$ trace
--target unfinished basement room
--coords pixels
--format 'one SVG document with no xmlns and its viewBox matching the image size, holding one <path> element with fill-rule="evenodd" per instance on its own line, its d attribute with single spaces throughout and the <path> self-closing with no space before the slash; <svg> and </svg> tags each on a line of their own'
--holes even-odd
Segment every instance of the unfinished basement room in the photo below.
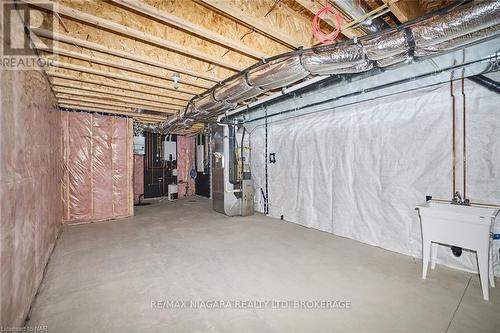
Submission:
<svg viewBox="0 0 500 333">
<path fill-rule="evenodd" d="M 221 332 L 500 333 L 500 0 L 1 0 L 0 10 L 0 332 L 45 332 L 54 333 Z"/>
</svg>

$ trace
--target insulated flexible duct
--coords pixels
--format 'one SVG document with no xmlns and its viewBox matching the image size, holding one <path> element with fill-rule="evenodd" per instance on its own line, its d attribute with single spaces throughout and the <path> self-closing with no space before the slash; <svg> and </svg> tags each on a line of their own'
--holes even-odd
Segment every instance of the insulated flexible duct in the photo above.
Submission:
<svg viewBox="0 0 500 333">
<path fill-rule="evenodd" d="M 350 74 L 361 73 L 369 70 L 373 68 L 374 66 L 373 62 L 366 60 L 362 62 L 351 67 L 347 67 L 336 70 L 335 71 L 335 72 L 330 74 Z"/>
<path fill-rule="evenodd" d="M 444 10 L 416 23 L 410 22 L 399 28 L 361 38 L 357 41 L 350 41 L 318 48 L 298 51 L 274 57 L 269 61 L 263 61 L 201 95 L 194 98 L 190 103 L 185 113 L 169 120 L 169 125 L 165 124 L 164 128 L 171 128 L 187 117 L 193 119 L 209 119 L 230 109 L 235 108 L 237 104 L 252 98 L 269 90 L 288 86 L 311 75 L 348 74 L 364 72 L 376 66 L 383 68 L 412 59 L 415 56 L 419 57 L 446 51 L 498 34 L 500 30 L 500 1 L 473 1 L 452 11 Z M 181 125 L 188 126 L 189 122 Z"/>
<path fill-rule="evenodd" d="M 203 114 L 210 114 L 222 112 L 235 107 L 235 104 L 228 103 L 224 101 L 218 101 L 214 98 L 213 93 L 209 93 L 198 98 L 192 101 L 193 105 L 193 109 L 192 113 Z"/>
<path fill-rule="evenodd" d="M 296 55 L 283 59 L 279 59 L 271 61 L 249 71 L 247 77 L 250 84 L 265 90 L 269 90 L 289 85 L 308 76 L 309 72 L 305 70 L 300 61 L 300 56 Z"/>
<path fill-rule="evenodd" d="M 436 44 L 425 47 L 419 47 L 415 49 L 415 56 L 425 56 L 454 49 L 458 47 L 463 46 L 468 44 L 472 41 L 475 41 L 490 37 L 500 32 L 500 24 L 499 24 L 477 31 L 446 41 Z"/>
<path fill-rule="evenodd" d="M 358 44 L 352 44 L 350 45 L 340 45 L 332 50 L 326 50 L 322 51 L 318 50 L 309 50 L 302 54 L 302 63 L 305 69 L 312 74 L 317 74 L 321 75 L 330 74 L 336 74 L 347 68 L 355 67 L 366 63 L 366 57 L 362 46 Z"/>
<path fill-rule="evenodd" d="M 379 60 L 385 58 L 394 56 L 405 52 L 408 50 L 409 46 L 407 34 L 404 30 L 400 31 L 388 32 L 381 35 L 361 41 L 361 43 L 369 59 L 374 60 Z"/>
<path fill-rule="evenodd" d="M 467 6 L 458 8 L 454 11 L 441 16 L 432 17 L 427 20 L 418 23 L 411 27 L 412 32 L 415 44 L 417 49 L 426 47 L 440 43 L 495 25 L 500 24 L 500 1 L 483 1 L 479 2 L 473 2 Z"/>
<path fill-rule="evenodd" d="M 381 59 L 376 61 L 377 66 L 382 68 L 390 66 L 402 62 L 411 60 L 411 55 L 410 57 L 409 52 L 406 51 L 406 52 L 389 57 Z"/>
<path fill-rule="evenodd" d="M 246 75 L 241 75 L 227 82 L 223 85 L 216 88 L 214 92 L 214 96 L 216 100 L 221 101 L 225 101 L 231 103 L 237 103 L 257 96 L 266 91 L 258 87 L 253 87 L 247 82 Z"/>
</svg>

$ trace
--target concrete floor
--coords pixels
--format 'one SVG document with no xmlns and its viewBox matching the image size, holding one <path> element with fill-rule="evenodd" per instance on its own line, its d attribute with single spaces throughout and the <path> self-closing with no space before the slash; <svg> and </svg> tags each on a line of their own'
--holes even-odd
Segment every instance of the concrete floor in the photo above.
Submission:
<svg viewBox="0 0 500 333">
<path fill-rule="evenodd" d="M 50 332 L 352 332 L 500 332 L 500 288 L 491 289 L 491 302 L 482 301 L 479 280 L 475 275 L 438 266 L 425 281 L 421 279 L 421 264 L 418 260 L 357 242 L 260 215 L 248 217 L 228 218 L 212 211 L 210 200 L 197 197 L 136 208 L 136 217 L 113 221 L 65 227 L 49 263 L 46 275 L 33 306 L 28 326 L 47 325 Z M 152 302 L 163 300 L 191 300 L 195 301 L 228 300 L 346 300 L 351 302 L 351 309 L 152 309 Z"/>
</svg>

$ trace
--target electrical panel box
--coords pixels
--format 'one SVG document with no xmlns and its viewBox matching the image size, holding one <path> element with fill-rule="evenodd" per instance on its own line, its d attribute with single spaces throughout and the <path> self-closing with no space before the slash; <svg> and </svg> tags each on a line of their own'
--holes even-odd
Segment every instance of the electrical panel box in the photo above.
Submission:
<svg viewBox="0 0 500 333">
<path fill-rule="evenodd" d="M 134 154 L 141 155 L 145 155 L 145 137 L 143 136 L 134 136 Z"/>
<path fill-rule="evenodd" d="M 177 159 L 176 152 L 176 142 L 174 141 L 167 141 L 167 139 L 165 139 L 164 144 L 164 152 L 163 156 L 165 161 L 172 161 Z"/>
<path fill-rule="evenodd" d="M 197 145 L 196 148 L 196 168 L 197 172 L 204 172 L 204 146 L 202 145 Z"/>
</svg>

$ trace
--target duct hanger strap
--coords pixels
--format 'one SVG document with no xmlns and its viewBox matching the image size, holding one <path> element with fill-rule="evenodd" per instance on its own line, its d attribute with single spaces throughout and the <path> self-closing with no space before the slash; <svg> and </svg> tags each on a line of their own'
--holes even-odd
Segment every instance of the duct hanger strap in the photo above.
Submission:
<svg viewBox="0 0 500 333">
<path fill-rule="evenodd" d="M 408 56 L 409 58 L 413 58 L 415 53 L 415 49 L 416 45 L 413 33 L 410 27 L 406 27 L 404 30 L 405 35 L 407 40 L 408 46 Z"/>
</svg>

